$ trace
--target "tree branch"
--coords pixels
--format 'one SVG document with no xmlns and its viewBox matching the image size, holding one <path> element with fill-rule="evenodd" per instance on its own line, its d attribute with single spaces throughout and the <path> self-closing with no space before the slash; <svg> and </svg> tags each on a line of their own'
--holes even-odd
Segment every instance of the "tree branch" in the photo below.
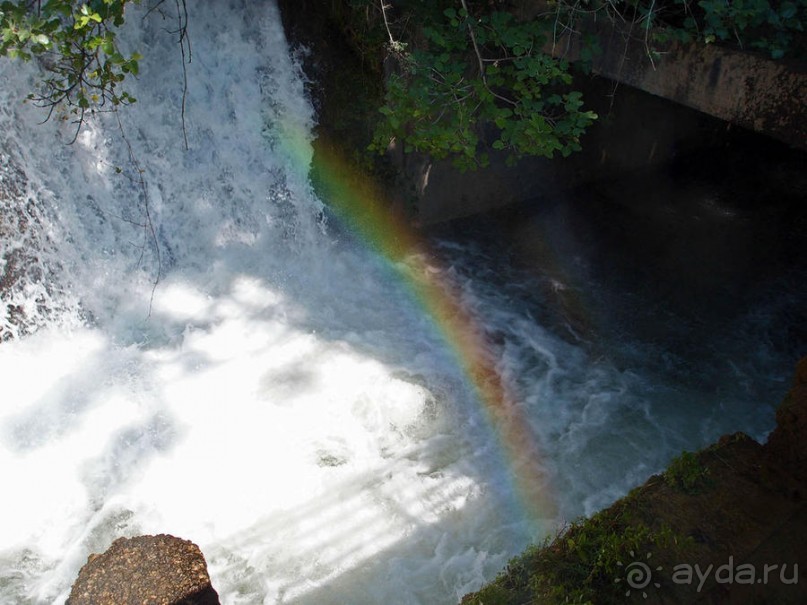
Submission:
<svg viewBox="0 0 807 605">
<path fill-rule="evenodd" d="M 498 94 L 489 87 L 486 77 L 485 65 L 476 38 L 473 28 L 470 22 L 470 13 L 465 0 L 460 0 L 463 8 L 467 16 L 467 26 L 475 54 L 477 58 L 479 69 L 481 79 L 486 90 L 495 97 L 516 107 L 516 102 Z"/>
</svg>

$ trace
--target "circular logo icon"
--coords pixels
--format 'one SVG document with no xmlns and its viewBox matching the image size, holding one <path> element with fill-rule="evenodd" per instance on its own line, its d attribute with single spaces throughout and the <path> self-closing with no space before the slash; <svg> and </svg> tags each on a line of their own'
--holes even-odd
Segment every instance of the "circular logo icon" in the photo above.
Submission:
<svg viewBox="0 0 807 605">
<path fill-rule="evenodd" d="M 634 561 L 625 566 L 620 560 L 617 564 L 621 567 L 625 567 L 625 575 L 624 579 L 621 577 L 616 579 L 617 584 L 624 581 L 628 588 L 624 595 L 630 597 L 632 590 L 641 591 L 643 598 L 647 598 L 647 593 L 643 590 L 650 585 L 653 580 L 653 570 L 647 562 L 651 557 L 651 553 L 647 553 L 644 561 Z M 652 582 L 656 589 L 660 587 L 659 582 Z M 659 566 L 654 569 L 660 572 L 663 567 Z M 630 550 L 630 556 L 635 558 L 634 552 Z"/>
<path fill-rule="evenodd" d="M 648 565 L 640 560 L 629 564 L 626 568 L 626 578 L 625 580 L 628 586 L 633 589 L 643 589 L 649 585 L 652 579 L 652 571 Z"/>
</svg>

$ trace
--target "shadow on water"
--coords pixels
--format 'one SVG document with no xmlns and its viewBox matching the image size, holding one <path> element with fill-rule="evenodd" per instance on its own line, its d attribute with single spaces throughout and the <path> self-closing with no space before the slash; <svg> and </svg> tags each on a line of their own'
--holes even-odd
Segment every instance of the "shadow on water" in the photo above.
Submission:
<svg viewBox="0 0 807 605">
<path fill-rule="evenodd" d="M 495 573 L 515 550 L 524 545 L 523 541 L 512 542 L 519 533 L 508 527 L 507 510 L 494 513 L 474 499 L 480 488 L 459 477 L 446 481 L 450 469 L 436 469 L 429 474 L 431 480 L 402 490 L 399 484 L 388 484 L 387 480 L 405 469 L 404 460 L 389 459 L 374 475 L 348 478 L 335 484 L 332 489 L 291 510 L 279 512 L 256 520 L 247 530 L 230 535 L 207 553 L 211 571 L 237 588 L 231 596 L 245 602 L 255 602 L 268 592 L 276 595 L 277 602 L 301 605 L 311 603 L 372 603 L 389 602 L 393 594 L 396 603 L 419 603 L 450 602 Z M 498 530 L 477 532 L 474 527 L 457 522 L 461 516 L 496 524 Z M 272 551 L 268 566 L 255 564 Z M 304 528 L 291 534 L 290 528 Z M 502 548 L 503 542 L 512 548 Z"/>
<path fill-rule="evenodd" d="M 796 360 L 807 351 L 807 222 L 805 154 L 750 135 L 726 136 L 725 147 L 682 157 L 670 164 L 645 169 L 586 186 L 559 200 L 538 200 L 480 218 L 471 218 L 436 230 L 436 236 L 473 242 L 483 273 L 514 298 L 522 297 L 528 310 L 566 340 L 582 344 L 596 355 L 606 355 L 620 367 L 639 368 L 682 383 L 698 383 L 705 389 L 718 389 L 721 382 L 743 380 L 742 374 L 753 375 L 747 395 L 777 402 Z"/>
</svg>

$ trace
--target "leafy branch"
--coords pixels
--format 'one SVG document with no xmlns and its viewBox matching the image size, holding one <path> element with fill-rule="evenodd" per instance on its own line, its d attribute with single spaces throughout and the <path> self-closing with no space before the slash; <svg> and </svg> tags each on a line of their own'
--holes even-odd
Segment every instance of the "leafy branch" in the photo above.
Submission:
<svg viewBox="0 0 807 605">
<path fill-rule="evenodd" d="M 91 0 L 87 3 L 67 0 L 25 0 L 16 2 L 8 1 L 0 2 L 0 55 L 27 61 L 37 57 L 47 74 L 40 83 L 39 90 L 30 94 L 29 99 L 48 110 L 46 121 L 59 106 L 67 108 L 63 119 L 73 116 L 77 135 L 88 111 L 108 110 L 135 102 L 135 98 L 119 86 L 126 76 L 138 74 L 141 55 L 135 52 L 130 54 L 122 52 L 119 46 L 116 30 L 124 23 L 124 12 L 126 5 L 135 0 Z"/>
<path fill-rule="evenodd" d="M 569 89 L 572 80 L 567 63 L 541 52 L 550 30 L 547 21 L 518 21 L 511 13 L 495 11 L 477 17 L 471 14 L 466 0 L 460 0 L 459 6 L 451 6 L 429 19 L 424 19 L 417 33 L 423 40 L 411 51 L 393 35 L 386 4 L 381 5 L 390 43 L 387 48 L 397 60 L 400 69 L 388 79 L 383 116 L 372 145 L 373 150 L 384 152 L 391 141 L 400 141 L 405 151 L 425 152 L 436 158 L 451 157 L 461 169 L 487 165 L 489 148 L 506 152 L 510 161 L 529 155 L 552 157 L 558 154 L 566 156 L 580 149 L 579 138 L 597 115 L 582 109 L 582 94 Z"/>
<path fill-rule="evenodd" d="M 567 32 L 573 31 L 580 19 L 603 13 L 609 20 L 640 25 L 648 56 L 652 59 L 658 55 L 657 46 L 666 41 L 690 42 L 697 41 L 707 44 L 723 44 L 768 53 L 772 59 L 804 56 L 806 42 L 804 34 L 807 23 L 807 0 L 558 0 L 556 4 L 556 23 Z"/>
<path fill-rule="evenodd" d="M 127 77 L 138 75 L 141 56 L 138 52 L 124 53 L 119 45 L 117 31 L 125 22 L 125 10 L 130 3 L 140 4 L 140 0 L 0 0 L 0 56 L 27 61 L 36 59 L 45 73 L 36 90 L 27 98 L 47 110 L 46 122 L 57 112 L 62 120 L 72 119 L 76 127 L 72 142 L 76 140 L 88 112 L 105 111 L 114 114 L 133 172 L 130 176 L 117 166 L 116 172 L 130 179 L 139 188 L 143 206 L 144 222 L 134 224 L 144 230 L 144 240 L 141 256 L 149 243 L 153 246 L 158 268 L 152 285 L 151 302 L 162 275 L 161 251 L 151 213 L 144 169 L 138 159 L 121 122 L 119 108 L 137 100 L 121 86 Z M 188 86 L 186 66 L 191 60 L 191 44 L 187 33 L 188 19 L 186 0 L 173 0 L 177 28 L 169 33 L 177 35 L 183 67 L 182 126 L 186 150 L 188 146 L 185 124 L 185 106 Z M 162 14 L 165 0 L 156 0 L 143 19 L 156 12 Z"/>
</svg>

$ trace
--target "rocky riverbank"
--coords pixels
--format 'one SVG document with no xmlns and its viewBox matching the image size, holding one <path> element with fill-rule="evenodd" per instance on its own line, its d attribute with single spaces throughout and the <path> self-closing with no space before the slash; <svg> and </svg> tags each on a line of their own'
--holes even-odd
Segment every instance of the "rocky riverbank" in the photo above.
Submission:
<svg viewBox="0 0 807 605">
<path fill-rule="evenodd" d="M 647 482 L 590 519 L 574 523 L 556 538 L 515 558 L 493 582 L 462 600 L 462 605 L 584 602 L 595 603 L 754 603 L 800 604 L 807 601 L 807 518 L 807 357 L 799 361 L 793 386 L 777 410 L 777 426 L 764 445 L 741 433 L 722 437 L 719 442 L 696 453 L 679 456 L 662 474 L 650 477 Z"/>
</svg>

